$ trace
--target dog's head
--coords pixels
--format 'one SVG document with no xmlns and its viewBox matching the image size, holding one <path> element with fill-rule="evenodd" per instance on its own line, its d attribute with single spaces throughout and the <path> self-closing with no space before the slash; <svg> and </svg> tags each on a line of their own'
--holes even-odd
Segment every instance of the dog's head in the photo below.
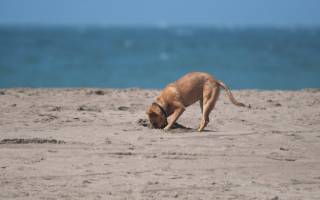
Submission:
<svg viewBox="0 0 320 200">
<path fill-rule="evenodd" d="M 165 127 L 168 124 L 167 119 L 167 118 L 159 106 L 155 103 L 153 103 L 149 108 L 146 113 L 148 117 L 150 125 L 153 128 L 161 129 Z"/>
</svg>

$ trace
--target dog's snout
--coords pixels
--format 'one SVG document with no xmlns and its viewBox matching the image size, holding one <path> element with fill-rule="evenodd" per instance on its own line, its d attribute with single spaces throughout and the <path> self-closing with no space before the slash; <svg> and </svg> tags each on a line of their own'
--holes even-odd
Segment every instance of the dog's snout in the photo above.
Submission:
<svg viewBox="0 0 320 200">
<path fill-rule="evenodd" d="M 152 122 L 151 124 L 153 128 L 157 128 L 157 123 L 156 122 Z"/>
</svg>

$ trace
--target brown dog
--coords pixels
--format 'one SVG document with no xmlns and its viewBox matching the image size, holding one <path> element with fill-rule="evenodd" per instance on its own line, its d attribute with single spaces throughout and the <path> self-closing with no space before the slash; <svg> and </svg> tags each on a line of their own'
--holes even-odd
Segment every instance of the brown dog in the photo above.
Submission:
<svg viewBox="0 0 320 200">
<path fill-rule="evenodd" d="M 202 117 L 198 131 L 201 131 L 205 128 L 209 121 L 209 115 L 215 105 L 218 98 L 221 86 L 226 91 L 228 96 L 232 103 L 238 106 L 245 106 L 244 104 L 236 101 L 228 87 L 221 81 L 213 79 L 215 78 L 207 73 L 197 72 L 193 72 L 187 74 L 175 82 L 168 85 L 166 87 L 156 99 L 156 100 L 150 107 L 147 112 L 148 117 L 150 124 L 153 128 L 162 128 L 166 131 L 170 129 L 185 110 L 186 107 L 198 101 L 199 99 L 202 115 Z M 167 118 L 170 116 L 169 122 L 167 122 Z"/>
</svg>

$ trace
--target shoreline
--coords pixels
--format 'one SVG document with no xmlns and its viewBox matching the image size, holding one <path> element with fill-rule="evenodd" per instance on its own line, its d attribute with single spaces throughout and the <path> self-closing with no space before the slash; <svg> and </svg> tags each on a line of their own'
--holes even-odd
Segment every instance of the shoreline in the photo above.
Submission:
<svg viewBox="0 0 320 200">
<path fill-rule="evenodd" d="M 199 103 L 190 106 L 177 122 L 191 129 L 177 128 L 165 134 L 162 130 L 150 129 L 139 124 L 139 120 L 146 119 L 145 110 L 158 94 L 160 90 L 133 88 L 119 89 L 99 88 L 0 88 L 0 199 L 118 199 L 226 199 L 230 198 L 245 199 L 320 199 L 320 177 L 319 173 L 320 159 L 320 88 L 287 91 L 279 90 L 231 90 L 238 101 L 251 105 L 251 109 L 233 106 L 222 91 L 215 108 L 210 115 L 210 121 L 205 132 L 196 132 L 200 119 Z"/>
<path fill-rule="evenodd" d="M 133 87 L 118 88 L 114 87 L 5 87 L 1 88 L 0 86 L 0 91 L 5 90 L 16 90 L 20 89 L 25 90 L 83 90 L 81 89 L 86 90 L 154 90 L 159 91 L 157 90 L 161 90 L 164 88 L 153 88 Z M 306 91 L 304 90 L 319 91 L 320 89 L 320 87 L 305 87 L 307 88 L 293 89 L 269 89 L 253 88 L 249 88 L 235 89 L 229 88 L 233 91 L 246 91 L 250 90 L 257 91 Z"/>
</svg>

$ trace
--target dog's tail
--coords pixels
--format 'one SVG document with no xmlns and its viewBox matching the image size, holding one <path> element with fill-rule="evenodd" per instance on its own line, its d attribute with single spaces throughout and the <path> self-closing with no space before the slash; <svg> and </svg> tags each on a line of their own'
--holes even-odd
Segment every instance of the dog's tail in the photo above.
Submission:
<svg viewBox="0 0 320 200">
<path fill-rule="evenodd" d="M 235 99 L 230 90 L 222 81 L 218 80 L 217 82 L 219 85 L 220 86 L 226 91 L 227 95 L 232 103 L 237 106 L 246 107 L 245 104 L 239 102 Z"/>
</svg>

